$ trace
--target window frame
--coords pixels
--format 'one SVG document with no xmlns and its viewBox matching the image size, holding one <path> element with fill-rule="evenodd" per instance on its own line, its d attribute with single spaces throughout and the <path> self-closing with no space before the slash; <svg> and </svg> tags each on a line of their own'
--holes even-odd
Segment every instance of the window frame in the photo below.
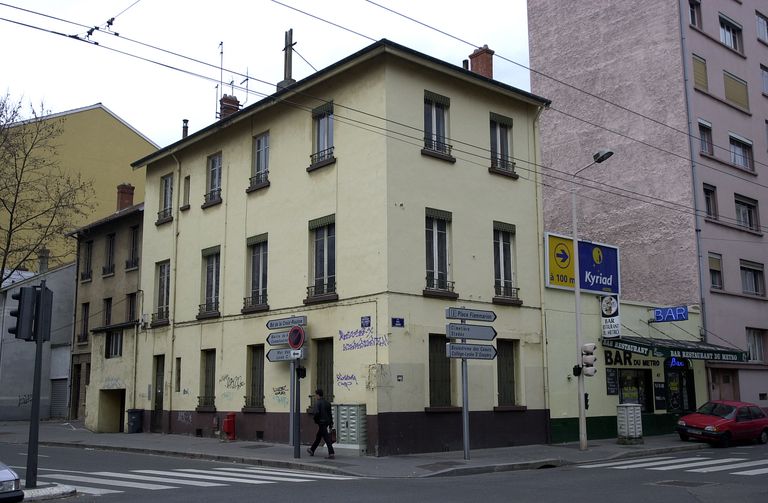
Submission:
<svg viewBox="0 0 768 503">
<path fill-rule="evenodd" d="M 204 202 L 202 206 L 204 208 L 221 203 L 222 201 L 222 187 L 223 165 L 223 159 L 222 152 L 220 151 L 208 156 L 206 160 L 206 192 L 204 195 Z"/>
<path fill-rule="evenodd" d="M 172 213 L 173 209 L 173 172 L 160 177 L 160 198 L 158 216 L 156 223 L 156 225 L 170 221 L 173 219 Z"/>
<path fill-rule="evenodd" d="M 78 342 L 87 342 L 88 338 L 89 329 L 90 307 L 90 302 L 81 303 L 81 308 L 80 313 L 81 317 L 80 324 L 80 332 L 78 338 Z"/>
<path fill-rule="evenodd" d="M 708 93 L 708 76 L 707 63 L 706 59 L 696 54 L 692 54 L 692 60 L 693 76 L 694 88 Z"/>
<path fill-rule="evenodd" d="M 157 283 L 156 288 L 157 296 L 155 300 L 155 321 L 169 321 L 170 285 L 170 260 L 165 260 L 156 263 L 156 271 Z"/>
<path fill-rule="evenodd" d="M 121 329 L 116 331 L 107 331 L 105 338 L 105 359 L 122 358 L 123 340 L 123 333 Z"/>
<path fill-rule="evenodd" d="M 708 267 L 710 275 L 710 289 L 723 290 L 724 288 L 724 283 L 722 261 L 722 255 L 714 252 L 708 252 Z"/>
<path fill-rule="evenodd" d="M 493 253 L 494 275 L 494 303 L 514 303 L 519 302 L 517 283 L 516 270 L 517 265 L 515 244 L 516 227 L 513 225 L 494 221 L 493 226 Z"/>
<path fill-rule="evenodd" d="M 126 322 L 133 322 L 137 320 L 137 292 L 133 292 L 126 294 Z"/>
<path fill-rule="evenodd" d="M 497 403 L 499 407 L 513 407 L 518 405 L 517 378 L 517 374 L 519 347 L 518 341 L 506 339 L 497 339 L 497 356 L 496 360 L 497 374 Z"/>
<path fill-rule="evenodd" d="M 106 235 L 105 240 L 105 263 L 102 269 L 102 276 L 108 276 L 113 275 L 115 271 L 115 259 L 116 237 L 116 233 L 113 232 Z"/>
<path fill-rule="evenodd" d="M 703 192 L 704 196 L 706 217 L 712 219 L 717 220 L 719 217 L 719 213 L 717 201 L 717 188 L 712 185 L 704 183 L 703 186 Z"/>
<path fill-rule="evenodd" d="M 307 169 L 308 172 L 335 163 L 336 159 L 334 155 L 335 146 L 334 143 L 334 112 L 333 101 L 329 101 L 312 110 L 312 151 L 310 157 L 310 165 Z"/>
<path fill-rule="evenodd" d="M 186 210 L 190 208 L 190 201 L 191 181 L 191 177 L 192 176 L 188 175 L 184 177 L 183 184 L 182 205 L 179 210 Z"/>
<path fill-rule="evenodd" d="M 749 362 L 760 363 L 766 363 L 766 337 L 767 339 L 766 330 L 747 327 L 746 330 L 746 336 L 748 360 Z"/>
<path fill-rule="evenodd" d="M 455 159 L 452 155 L 452 146 L 449 141 L 450 135 L 450 98 L 425 90 L 424 93 L 424 107 L 423 111 L 424 125 L 424 145 L 422 153 L 455 163 Z"/>
<path fill-rule="evenodd" d="M 451 226 L 452 214 L 447 211 L 425 208 L 425 288 L 422 295 L 458 298 L 458 294 L 454 290 L 454 283 L 452 279 Z"/>
<path fill-rule="evenodd" d="M 759 40 L 765 43 L 768 43 L 768 17 L 767 17 L 759 12 L 756 12 L 756 17 L 757 29 L 756 27 L 758 41 Z"/>
<path fill-rule="evenodd" d="M 250 300 L 246 305 L 251 306 L 267 305 L 268 296 L 268 239 L 263 239 L 265 240 L 253 243 L 248 246 L 248 254 L 249 262 L 248 266 L 249 290 Z"/>
<path fill-rule="evenodd" d="M 699 129 L 700 153 L 712 156 L 714 155 L 714 146 L 712 132 L 712 128 L 711 124 L 699 121 Z"/>
<path fill-rule="evenodd" d="M 202 287 L 201 298 L 202 302 L 199 307 L 199 311 L 198 318 L 203 317 L 218 316 L 220 313 L 221 273 L 221 254 L 219 246 L 216 246 L 202 251 Z"/>
<path fill-rule="evenodd" d="M 336 239 L 335 222 L 331 222 L 313 229 L 312 270 L 312 275 L 314 287 L 312 296 L 336 293 L 336 248 L 335 243 Z"/>
<path fill-rule="evenodd" d="M 719 23 L 720 43 L 733 50 L 741 54 L 744 54 L 743 33 L 743 27 L 720 12 L 719 17 Z"/>
<path fill-rule="evenodd" d="M 103 298 L 103 305 L 102 312 L 103 326 L 110 326 L 112 323 L 112 309 L 113 305 L 112 298 Z"/>
<path fill-rule="evenodd" d="M 740 260 L 740 269 L 742 288 L 742 293 L 746 295 L 765 297 L 765 288 L 764 265 L 759 263 L 745 260 Z M 754 287 L 752 290 L 748 290 L 747 287 L 751 280 Z"/>
<path fill-rule="evenodd" d="M 758 201 L 754 199 L 735 193 L 734 197 L 736 226 L 755 232 L 760 232 L 759 211 Z"/>
<path fill-rule="evenodd" d="M 729 104 L 734 105 L 738 108 L 744 110 L 749 111 L 749 89 L 748 82 L 727 71 L 723 70 L 724 86 L 724 93 L 725 101 Z M 729 87 L 734 93 L 735 91 L 733 85 L 743 86 L 743 94 L 745 99 L 744 103 L 740 103 L 737 98 L 737 96 L 731 95 L 729 98 Z M 729 78 L 734 83 L 729 86 Z M 738 94 L 742 94 L 742 90 L 739 90 Z"/>
<path fill-rule="evenodd" d="M 696 0 L 689 0 L 689 24 L 701 30 L 702 25 L 701 20 L 701 6 L 700 1 Z"/>
<path fill-rule="evenodd" d="M 496 172 L 508 173 L 510 174 L 514 173 L 515 163 L 513 157 L 512 130 L 513 126 L 513 120 L 495 113 L 491 113 L 489 122 L 490 128 L 490 147 L 491 169 Z"/>
<path fill-rule="evenodd" d="M 244 410 L 251 409 L 256 409 L 263 412 L 265 405 L 265 344 L 254 344 L 247 346 L 247 366 L 246 385 L 247 394 L 245 397 L 245 403 Z"/>
<path fill-rule="evenodd" d="M 83 253 L 83 257 L 80 275 L 80 281 L 90 281 L 92 278 L 93 247 L 93 240 L 89 240 L 84 243 Z"/>
<path fill-rule="evenodd" d="M 752 141 L 734 134 L 735 133 L 729 133 L 729 143 L 730 163 L 734 166 L 747 171 L 754 172 L 754 162 L 753 145 Z"/>
<path fill-rule="evenodd" d="M 438 334 L 430 333 L 428 336 L 428 373 L 429 395 L 429 408 L 440 408 L 453 407 L 452 386 L 452 370 L 451 359 L 446 356 L 445 349 L 445 344 L 450 341 L 442 334 Z"/>
<path fill-rule="evenodd" d="M 130 227 L 129 232 L 129 257 L 126 261 L 126 270 L 133 270 L 138 268 L 139 262 L 139 250 L 141 245 L 140 232 L 140 225 L 135 225 Z"/>
<path fill-rule="evenodd" d="M 249 189 L 252 190 L 263 187 L 269 184 L 269 141 L 270 137 L 269 130 L 253 137 L 252 146 L 252 152 L 251 175 L 249 181 Z"/>
</svg>

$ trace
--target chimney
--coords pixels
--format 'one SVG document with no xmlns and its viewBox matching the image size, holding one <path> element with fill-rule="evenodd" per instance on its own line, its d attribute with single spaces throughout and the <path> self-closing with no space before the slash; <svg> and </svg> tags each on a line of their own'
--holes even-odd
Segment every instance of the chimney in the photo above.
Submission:
<svg viewBox="0 0 768 503">
<path fill-rule="evenodd" d="M 38 270 L 39 275 L 48 271 L 48 264 L 50 252 L 47 248 L 43 247 L 38 252 L 39 265 Z"/>
<path fill-rule="evenodd" d="M 224 94 L 220 100 L 220 119 L 223 119 L 231 115 L 239 110 L 239 101 L 236 97 L 232 95 L 228 95 Z"/>
<path fill-rule="evenodd" d="M 134 205 L 133 204 L 134 192 L 135 188 L 130 184 L 124 183 L 117 186 L 117 211 L 119 211 Z"/>
<path fill-rule="evenodd" d="M 484 46 L 475 50 L 469 57 L 471 65 L 471 71 L 491 79 L 493 78 L 493 56 L 495 51 L 489 49 L 487 45 Z"/>
<path fill-rule="evenodd" d="M 188 119 L 183 119 L 182 138 L 186 138 L 188 135 Z"/>
</svg>

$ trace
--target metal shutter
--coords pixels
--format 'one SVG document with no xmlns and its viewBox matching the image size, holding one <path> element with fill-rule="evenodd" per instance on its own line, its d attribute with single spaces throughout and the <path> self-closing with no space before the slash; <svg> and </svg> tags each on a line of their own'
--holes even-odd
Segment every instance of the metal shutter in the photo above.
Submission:
<svg viewBox="0 0 768 503">
<path fill-rule="evenodd" d="M 50 418 L 67 418 L 67 406 L 68 402 L 67 398 L 68 384 L 68 379 L 52 379 L 51 384 L 50 411 Z"/>
</svg>

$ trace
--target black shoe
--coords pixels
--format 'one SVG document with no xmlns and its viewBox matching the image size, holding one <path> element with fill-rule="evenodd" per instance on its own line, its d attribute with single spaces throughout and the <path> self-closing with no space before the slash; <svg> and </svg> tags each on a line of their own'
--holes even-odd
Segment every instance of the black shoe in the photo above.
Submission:
<svg viewBox="0 0 768 503">
<path fill-rule="evenodd" d="M 326 459 L 335 459 L 335 454 L 329 454 L 329 455 L 324 458 Z"/>
<path fill-rule="evenodd" d="M 310 456 L 314 456 L 314 452 L 311 448 L 307 448 L 307 452 Z"/>
</svg>

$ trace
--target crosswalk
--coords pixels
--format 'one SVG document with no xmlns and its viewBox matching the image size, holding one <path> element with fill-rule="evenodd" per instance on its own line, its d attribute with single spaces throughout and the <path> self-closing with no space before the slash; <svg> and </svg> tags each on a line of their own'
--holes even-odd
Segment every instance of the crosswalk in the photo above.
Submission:
<svg viewBox="0 0 768 503">
<path fill-rule="evenodd" d="M 741 457 L 712 458 L 703 456 L 687 457 L 657 456 L 637 459 L 579 465 L 578 468 L 587 469 L 595 469 L 599 468 L 619 470 L 635 470 L 642 469 L 654 471 L 681 471 L 695 473 L 729 472 L 731 475 L 746 476 L 768 475 L 768 459 L 752 459 Z"/>
<path fill-rule="evenodd" d="M 354 480 L 358 477 L 295 471 L 286 469 L 255 467 L 236 468 L 232 467 L 218 467 L 210 469 L 179 468 L 166 470 L 140 469 L 123 472 L 111 471 L 90 472 L 39 468 L 38 479 L 40 483 L 53 482 L 73 487 L 80 493 L 97 496 L 121 493 L 131 490 L 148 490 L 153 491 L 178 489 L 182 486 L 189 487 L 218 487 L 239 484 L 258 485 L 263 484 L 315 482 L 325 480 L 333 481 Z"/>
</svg>

